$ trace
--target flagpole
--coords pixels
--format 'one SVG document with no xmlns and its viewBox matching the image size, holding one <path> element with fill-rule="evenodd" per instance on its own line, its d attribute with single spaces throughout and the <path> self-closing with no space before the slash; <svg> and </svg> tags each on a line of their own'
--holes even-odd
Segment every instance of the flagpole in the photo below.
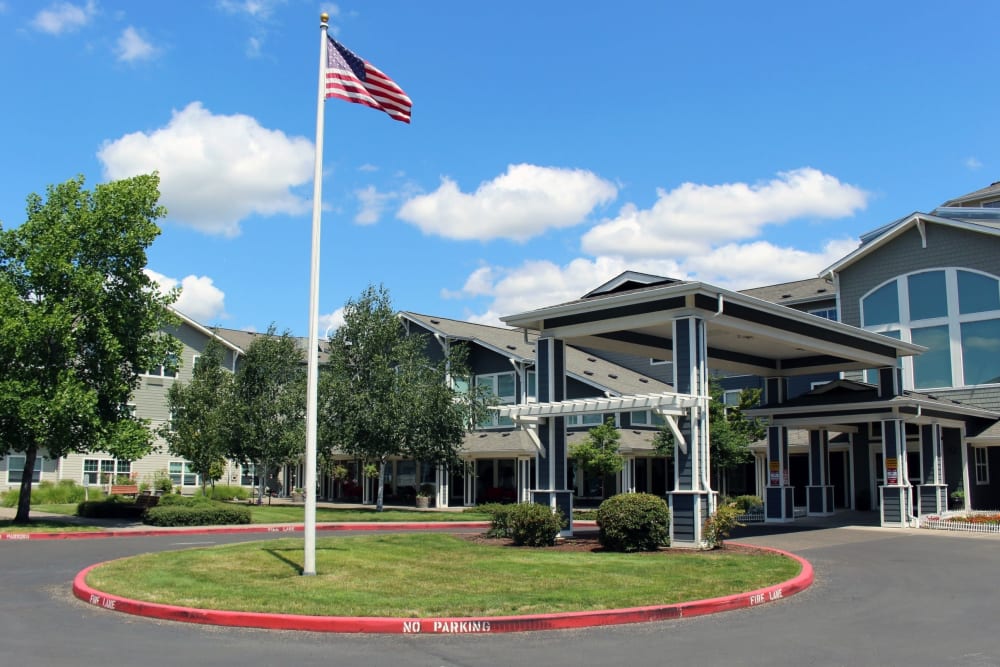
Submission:
<svg viewBox="0 0 1000 667">
<path fill-rule="evenodd" d="M 309 313 L 306 425 L 306 453 L 304 477 L 305 505 L 304 532 L 304 555 L 303 576 L 316 576 L 316 529 L 318 370 L 319 287 L 322 177 L 325 83 L 328 14 L 322 12 L 316 126 L 311 254 Z"/>
</svg>

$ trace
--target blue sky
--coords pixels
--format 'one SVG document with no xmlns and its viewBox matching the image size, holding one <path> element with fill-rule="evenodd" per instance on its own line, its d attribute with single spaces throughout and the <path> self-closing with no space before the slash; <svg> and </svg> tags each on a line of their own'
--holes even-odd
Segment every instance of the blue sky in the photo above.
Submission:
<svg viewBox="0 0 1000 667">
<path fill-rule="evenodd" d="M 491 324 L 502 316 L 575 298 L 627 268 L 741 289 L 811 277 L 856 246 L 860 234 L 916 210 L 927 211 L 951 198 L 998 181 L 998 93 L 989 80 L 998 52 L 984 28 L 1000 20 L 1000 4 L 989 2 L 590 2 L 307 2 L 296 0 L 213 0 L 151 3 L 120 0 L 0 1 L 0 84 L 2 90 L 0 220 L 6 229 L 23 222 L 25 196 L 82 173 L 89 185 L 155 169 L 161 174 L 161 202 L 170 210 L 148 260 L 160 283 L 183 288 L 178 308 L 206 325 L 263 330 L 269 325 L 307 334 L 311 207 L 321 10 L 331 13 L 330 33 L 394 79 L 414 101 L 411 126 L 361 105 L 326 101 L 320 305 L 323 329 L 337 322 L 339 308 L 370 284 L 385 284 L 396 308 Z"/>
</svg>

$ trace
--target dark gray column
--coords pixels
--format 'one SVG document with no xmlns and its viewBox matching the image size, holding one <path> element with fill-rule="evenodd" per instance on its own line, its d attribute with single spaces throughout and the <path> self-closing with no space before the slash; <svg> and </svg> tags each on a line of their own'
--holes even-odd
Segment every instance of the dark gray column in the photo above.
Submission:
<svg viewBox="0 0 1000 667">
<path fill-rule="evenodd" d="M 674 384 L 676 392 L 703 397 L 685 419 L 678 420 L 678 427 L 686 443 L 674 442 L 675 489 L 669 494 L 671 513 L 671 545 L 684 548 L 702 548 L 704 544 L 702 535 L 704 522 L 715 510 L 715 498 L 710 486 L 708 395 L 707 349 L 704 319 L 696 317 L 684 317 L 673 322 Z"/>
<path fill-rule="evenodd" d="M 809 431 L 809 463 L 810 483 L 807 487 L 808 514 L 812 516 L 828 516 L 834 514 L 833 495 L 833 486 L 829 484 L 829 433 L 825 429 Z"/>
<path fill-rule="evenodd" d="M 554 417 L 539 425 L 538 432 L 541 448 L 536 458 L 536 472 L 537 488 L 531 491 L 532 502 L 560 509 L 569 522 L 568 528 L 560 533 L 565 536 L 571 535 L 573 530 L 572 515 L 572 490 L 567 488 L 567 458 L 565 417 Z M 565 341 L 552 338 L 540 338 L 536 345 L 536 359 L 538 398 L 539 402 L 558 402 L 566 399 L 565 360 Z"/>
<path fill-rule="evenodd" d="M 904 527 L 909 525 L 912 512 L 910 498 L 910 489 L 907 478 L 906 459 L 905 426 L 902 420 L 884 420 L 882 424 L 883 456 L 883 475 L 884 483 L 879 490 L 881 497 L 881 524 L 885 526 Z"/>
<path fill-rule="evenodd" d="M 765 522 L 788 522 L 794 520 L 794 487 L 789 485 L 788 450 L 788 436 L 786 427 L 770 426 L 767 432 L 767 478 L 764 498 L 765 504 Z M 785 402 L 787 395 L 787 379 L 783 377 L 765 378 L 764 394 L 761 401 L 766 405 L 778 405 Z"/>
<path fill-rule="evenodd" d="M 947 486 L 944 482 L 944 464 L 942 452 L 942 430 L 939 424 L 921 425 L 920 434 L 920 442 L 923 465 L 923 472 L 921 478 L 921 483 L 918 489 L 918 515 L 935 514 L 940 514 L 948 509 L 948 497 Z"/>
</svg>

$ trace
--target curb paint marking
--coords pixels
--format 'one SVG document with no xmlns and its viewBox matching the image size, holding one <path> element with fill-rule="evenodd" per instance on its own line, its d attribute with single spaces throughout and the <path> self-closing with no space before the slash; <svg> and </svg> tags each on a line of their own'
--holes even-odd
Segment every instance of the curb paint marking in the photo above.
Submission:
<svg viewBox="0 0 1000 667">
<path fill-rule="evenodd" d="M 491 633 L 491 625 L 489 621 L 433 621 L 430 629 L 426 632 L 434 634 L 458 634 Z M 407 634 L 424 633 L 423 626 L 421 621 L 404 621 L 402 624 L 402 633 Z"/>
</svg>

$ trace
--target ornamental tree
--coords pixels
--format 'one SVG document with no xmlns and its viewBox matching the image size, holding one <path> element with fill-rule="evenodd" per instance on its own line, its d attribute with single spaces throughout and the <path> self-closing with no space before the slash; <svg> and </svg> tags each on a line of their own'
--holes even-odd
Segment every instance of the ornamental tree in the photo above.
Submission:
<svg viewBox="0 0 1000 667">
<path fill-rule="evenodd" d="M 222 344 L 213 337 L 195 363 L 192 380 L 187 384 L 176 382 L 171 385 L 167 394 L 167 402 L 171 417 L 171 421 L 158 431 L 166 442 L 171 454 L 181 457 L 191 463 L 193 470 L 201 477 L 203 494 L 209 480 L 217 479 L 229 450 L 232 403 L 233 379 L 232 373 L 223 367 L 224 351 Z"/>
<path fill-rule="evenodd" d="M 382 511 L 386 462 L 394 455 L 431 463 L 450 464 L 457 462 L 466 431 L 478 408 L 459 398 L 448 381 L 450 373 L 462 372 L 448 360 L 433 364 L 425 355 L 425 337 L 408 335 L 392 307 L 388 292 L 382 287 L 369 286 L 357 300 L 349 300 L 344 309 L 344 323 L 329 341 L 329 362 L 321 375 L 320 404 L 318 413 L 319 439 L 327 457 L 346 452 L 378 470 L 377 510 Z"/>
<path fill-rule="evenodd" d="M 304 354 L 288 330 L 279 336 L 272 325 L 265 334 L 256 336 L 247 349 L 233 380 L 232 403 L 227 427 L 229 456 L 233 459 L 254 464 L 260 481 L 260 496 L 264 491 L 267 471 L 273 466 L 278 466 L 298 460 L 304 454 L 305 442 L 306 373 Z"/>
<path fill-rule="evenodd" d="M 620 472 L 623 466 L 623 461 L 619 451 L 620 434 L 613 421 L 610 417 L 606 422 L 589 430 L 587 436 L 580 442 L 573 445 L 569 448 L 568 457 L 587 473 L 598 475 L 601 481 L 601 495 L 604 496 L 604 480 L 606 476 Z"/>
<path fill-rule="evenodd" d="M 48 188 L 44 198 L 34 193 L 27 198 L 27 218 L 19 227 L 0 231 L 0 453 L 25 452 L 16 522 L 29 522 L 32 472 L 40 454 L 53 460 L 74 452 L 104 451 L 122 460 L 137 460 L 152 450 L 152 438 L 146 424 L 132 418 L 127 402 L 145 369 L 176 357 L 178 342 L 160 332 L 173 319 L 167 307 L 176 295 L 161 293 L 146 273 L 147 249 L 161 232 L 155 221 L 166 213 L 158 203 L 158 178 L 154 173 L 99 185 L 92 191 L 85 190 L 82 176 Z"/>
</svg>

